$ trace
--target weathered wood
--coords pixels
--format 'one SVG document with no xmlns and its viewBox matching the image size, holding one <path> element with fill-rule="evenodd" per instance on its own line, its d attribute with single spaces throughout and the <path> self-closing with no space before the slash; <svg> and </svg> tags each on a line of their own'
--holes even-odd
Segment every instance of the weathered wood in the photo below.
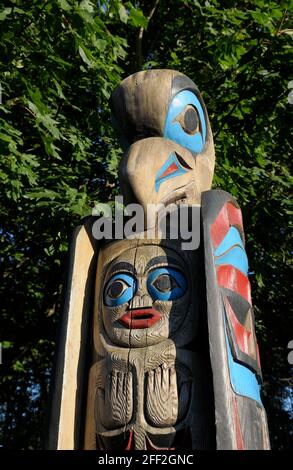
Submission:
<svg viewBox="0 0 293 470">
<path fill-rule="evenodd" d="M 261 378 L 258 350 L 254 330 L 254 323 L 251 309 L 250 286 L 247 277 L 240 272 L 243 277 L 237 278 L 238 268 L 233 268 L 233 263 L 239 263 L 239 254 L 234 255 L 237 243 L 243 244 L 244 238 L 241 212 L 235 200 L 226 192 L 219 190 L 215 190 L 202 193 L 202 206 L 205 258 L 205 270 L 206 278 L 208 331 L 210 346 L 210 356 L 213 375 L 213 382 L 217 435 L 217 449 L 235 450 L 240 449 L 256 450 L 269 449 L 269 439 L 265 411 L 259 395 L 259 389 Z M 222 244 L 225 252 L 230 254 L 230 259 L 225 259 L 217 264 L 217 249 Z M 223 246 L 223 240 L 228 239 L 231 229 L 240 235 L 237 242 L 231 237 L 232 243 Z M 236 299 L 238 303 L 230 301 L 233 314 L 236 320 L 231 324 L 227 307 L 227 299 Z M 241 318 L 240 304 L 241 300 L 248 304 L 246 316 Z M 243 348 L 242 340 L 245 333 L 249 333 L 251 344 L 247 345 L 247 349 Z M 222 279 L 221 272 L 222 262 L 226 268 L 232 268 L 229 275 Z M 248 290 L 243 289 L 243 285 L 248 286 Z M 243 256 L 246 256 L 243 245 Z M 247 298 L 242 298 L 247 292 Z"/>
<path fill-rule="evenodd" d="M 148 70 L 150 71 L 139 72 L 126 78 L 114 92 L 111 97 L 111 106 L 116 125 L 123 137 L 127 147 L 135 141 L 148 137 L 159 136 L 163 135 L 166 114 L 171 97 L 172 81 L 174 77 L 178 72 L 170 70 Z"/>
<path fill-rule="evenodd" d="M 123 80 L 119 86 L 115 89 L 111 97 L 111 104 L 113 120 L 121 136 L 124 147 L 128 147 L 134 142 L 149 137 L 163 137 L 168 109 L 172 100 L 180 91 L 187 90 L 191 91 L 199 100 L 205 116 L 207 128 L 207 145 L 213 151 L 213 139 L 207 112 L 204 103 L 196 85 L 186 76 L 176 71 L 172 70 L 159 69 L 139 72 L 130 76 Z"/>
<path fill-rule="evenodd" d="M 78 448 L 95 449 L 167 449 L 184 447 L 198 449 L 269 449 L 269 443 L 266 415 L 260 397 L 261 371 L 255 331 L 241 212 L 235 200 L 224 191 L 210 191 L 215 163 L 213 137 L 206 108 L 196 85 L 187 77 L 173 70 L 148 70 L 127 77 L 114 92 L 111 99 L 113 116 L 127 150 L 120 164 L 119 175 L 124 203 L 139 203 L 144 210 L 146 229 L 155 234 L 152 240 L 147 239 L 142 231 L 141 237 L 101 244 L 99 251 L 92 241 L 89 229 L 91 222 L 78 229 L 72 248 L 67 300 L 65 305 L 51 424 L 50 448 L 62 449 Z M 183 249 L 181 239 L 171 240 L 158 229 L 158 203 L 167 208 L 173 204 L 182 209 L 183 203 L 201 210 L 201 219 L 194 221 L 205 237 L 191 250 Z M 83 392 L 88 379 L 87 398 Z M 86 357 L 86 344 L 91 353 Z"/>
<path fill-rule="evenodd" d="M 177 446 L 176 435 L 183 431 L 190 437 L 190 445 L 195 448 L 212 448 L 213 444 L 213 401 L 208 379 L 208 351 L 188 350 L 186 346 L 197 342 L 199 318 L 199 296 L 197 274 L 199 252 L 177 250 L 181 245 L 176 241 L 138 241 L 134 240 L 113 243 L 100 251 L 97 273 L 93 331 L 95 348 L 88 389 L 88 403 L 85 448 L 90 449 L 96 448 L 95 436 L 98 435 L 98 448 L 117 449 L 125 449 L 129 443 L 133 449 L 160 448 L 162 444 L 166 448 Z M 180 272 L 187 282 L 184 292 L 176 299 L 168 301 L 156 299 L 150 295 L 147 285 L 150 281 L 150 277 L 156 270 L 168 268 Z M 131 299 L 120 306 L 106 306 L 105 301 L 109 282 L 114 275 L 118 278 L 126 274 L 134 277 L 138 289 L 133 291 Z M 147 327 L 134 324 L 145 320 L 135 320 L 135 315 L 141 310 L 147 314 L 152 310 L 158 313 L 159 320 Z M 126 327 L 119 321 L 126 313 L 133 315 L 133 325 Z"/>
<path fill-rule="evenodd" d="M 55 360 L 54 382 L 52 388 L 50 419 L 47 445 L 49 449 L 67 450 L 81 448 L 83 439 L 84 400 L 85 402 L 84 389 L 87 385 L 87 378 L 85 372 L 87 366 L 86 351 L 88 336 L 88 326 L 91 321 L 92 301 L 91 295 L 95 272 L 95 262 L 97 251 L 97 245 L 91 236 L 91 219 L 83 225 L 76 228 L 72 238 L 70 251 L 66 295 L 63 308 L 63 315 L 58 344 L 58 350 Z"/>
<path fill-rule="evenodd" d="M 157 222 L 158 209 L 150 206 L 161 204 L 166 207 L 172 204 L 201 204 L 201 193 L 211 188 L 214 168 L 214 152 L 203 152 L 195 158 L 190 151 L 170 140 L 155 137 L 140 140 L 133 144 L 122 159 L 119 172 L 120 185 L 125 204 L 137 203 L 144 207 L 146 228 L 154 227 Z M 170 165 L 171 169 L 178 165 L 178 173 L 176 177 L 164 180 L 159 177 L 161 170 L 171 156 Z"/>
</svg>

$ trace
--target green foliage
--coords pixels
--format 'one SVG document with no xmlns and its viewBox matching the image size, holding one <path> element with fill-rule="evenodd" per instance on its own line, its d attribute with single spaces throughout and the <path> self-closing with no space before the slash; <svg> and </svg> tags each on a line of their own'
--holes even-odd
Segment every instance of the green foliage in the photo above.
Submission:
<svg viewBox="0 0 293 470">
<path fill-rule="evenodd" d="M 48 385 L 52 363 L 60 303 L 61 285 L 64 279 L 65 262 L 70 234 L 81 218 L 91 212 L 91 207 L 96 201 L 109 199 L 116 184 L 116 170 L 120 149 L 115 150 L 109 122 L 108 99 L 111 91 L 119 82 L 122 71 L 121 64 L 126 56 L 127 44 L 125 39 L 111 31 L 111 24 L 120 22 L 119 13 L 122 1 L 107 2 L 107 7 L 97 7 L 95 2 L 84 0 L 80 2 L 69 0 L 20 1 L 16 0 L 0 8 L 1 34 L 1 53 L 0 154 L 1 204 L 0 202 L 1 273 L 2 323 L 3 355 L 1 396 L 3 428 L 0 441 L 7 447 L 41 447 L 42 423 L 48 397 Z M 8 341 L 13 341 L 13 347 L 4 348 Z M 131 6 L 131 19 L 136 10 Z"/>
<path fill-rule="evenodd" d="M 117 192 L 117 167 L 121 154 L 110 126 L 108 99 L 113 88 L 123 78 L 136 70 L 139 34 L 142 38 L 143 67 L 175 68 L 191 77 L 202 91 L 209 113 L 214 134 L 217 157 L 214 185 L 227 190 L 235 196 L 243 209 L 257 326 L 264 376 L 264 400 L 268 413 L 272 444 L 276 449 L 290 446 L 290 418 L 293 413 L 289 395 L 290 375 L 286 349 L 292 333 L 292 319 L 289 315 L 290 279 L 289 275 L 290 177 L 290 112 L 292 108 L 288 101 L 291 80 L 292 30 L 289 1 L 238 0 L 172 0 L 124 2 L 119 0 L 99 1 L 47 0 L 3 1 L 0 7 L 1 52 L 0 155 L 0 210 L 2 326 L 3 354 L 0 421 L 3 425 L 1 440 L 6 447 L 41 448 L 42 424 L 48 398 L 48 387 L 60 310 L 60 303 L 69 236 L 81 217 L 90 213 L 94 203 L 111 200 Z"/>
</svg>

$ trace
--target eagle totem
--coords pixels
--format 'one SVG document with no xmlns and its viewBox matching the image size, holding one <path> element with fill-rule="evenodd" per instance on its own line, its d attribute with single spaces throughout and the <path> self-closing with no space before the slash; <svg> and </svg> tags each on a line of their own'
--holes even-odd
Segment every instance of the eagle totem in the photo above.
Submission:
<svg viewBox="0 0 293 470">
<path fill-rule="evenodd" d="M 241 210 L 233 197 L 223 190 L 211 190 L 215 159 L 214 144 L 206 107 L 196 86 L 187 76 L 172 70 L 148 70 L 134 74 L 122 81 L 111 97 L 113 123 L 118 132 L 124 152 L 119 169 L 119 182 L 125 205 L 137 203 L 143 208 L 145 216 L 145 232 L 155 229 L 153 238 L 143 236 L 99 241 L 94 236 L 95 217 L 88 218 L 75 231 L 71 247 L 67 290 L 54 377 L 49 436 L 49 447 L 54 449 L 131 450 L 160 449 L 270 449 L 266 415 L 260 396 L 261 370 L 255 331 Z M 195 222 L 200 237 L 196 247 L 188 249 L 179 237 L 175 238 L 156 231 L 160 221 L 159 207 L 173 208 L 197 207 L 199 216 Z"/>
</svg>

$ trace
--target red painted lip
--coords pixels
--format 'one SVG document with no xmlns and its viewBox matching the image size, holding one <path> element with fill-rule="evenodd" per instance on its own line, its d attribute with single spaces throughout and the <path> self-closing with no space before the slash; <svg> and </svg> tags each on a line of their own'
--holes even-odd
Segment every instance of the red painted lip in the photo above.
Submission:
<svg viewBox="0 0 293 470">
<path fill-rule="evenodd" d="M 129 329 L 141 329 L 148 328 L 154 325 L 161 318 L 161 314 L 153 308 L 139 308 L 137 309 L 130 309 L 118 320 L 122 325 Z"/>
</svg>

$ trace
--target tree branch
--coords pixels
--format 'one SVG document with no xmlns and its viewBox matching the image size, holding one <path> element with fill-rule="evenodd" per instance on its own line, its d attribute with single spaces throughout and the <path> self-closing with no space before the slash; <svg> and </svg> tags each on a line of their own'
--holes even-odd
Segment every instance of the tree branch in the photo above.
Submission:
<svg viewBox="0 0 293 470">
<path fill-rule="evenodd" d="M 143 61 L 142 48 L 143 35 L 144 35 L 145 28 L 142 25 L 139 30 L 136 47 L 136 66 L 138 70 L 141 70 Z M 154 4 L 148 16 L 147 15 L 148 24 L 155 12 L 160 0 L 155 0 Z"/>
<path fill-rule="evenodd" d="M 285 9 L 284 13 L 276 32 L 275 35 L 278 36 L 282 34 L 282 30 L 281 29 L 284 23 L 287 13 L 287 9 Z"/>
</svg>

